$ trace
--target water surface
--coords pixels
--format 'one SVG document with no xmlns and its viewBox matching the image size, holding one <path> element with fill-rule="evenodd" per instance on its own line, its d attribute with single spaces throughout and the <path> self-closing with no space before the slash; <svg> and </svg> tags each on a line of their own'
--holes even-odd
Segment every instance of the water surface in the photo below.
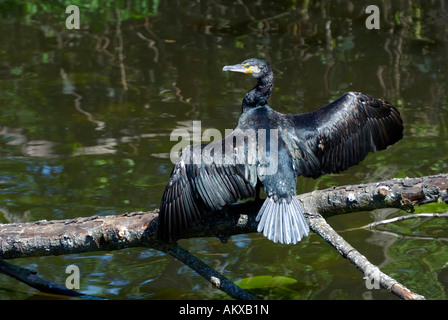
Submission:
<svg viewBox="0 0 448 320">
<path fill-rule="evenodd" d="M 387 100 L 397 106 L 405 122 L 404 139 L 385 151 L 370 155 L 360 164 L 338 175 L 325 176 L 315 180 L 298 178 L 298 191 L 303 192 L 339 185 L 371 182 L 398 177 L 414 177 L 447 172 L 448 137 L 447 68 L 448 45 L 447 30 L 448 9 L 443 1 L 370 1 L 380 7 L 380 30 L 366 28 L 364 6 L 353 1 L 277 1 L 273 2 L 181 1 L 154 1 L 80 2 L 81 30 L 68 30 L 65 25 L 67 0 L 54 4 L 48 2 L 8 1 L 0 3 L 0 223 L 73 218 L 81 216 L 121 214 L 126 212 L 157 209 L 172 167 L 168 152 L 178 142 L 169 140 L 173 129 L 191 128 L 193 121 L 201 121 L 202 128 L 231 129 L 236 126 L 241 110 L 241 99 L 254 84 L 254 80 L 239 74 L 222 73 L 222 67 L 252 57 L 269 60 L 276 75 L 275 86 L 270 105 L 281 113 L 307 112 L 327 104 L 347 91 L 362 91 Z M 275 288 L 261 288 L 254 293 L 268 299 L 396 299 L 382 290 L 369 290 L 358 271 L 317 236 L 313 234 L 296 246 L 274 244 L 258 234 L 234 236 L 226 245 L 213 238 L 182 240 L 181 244 L 231 280 L 263 275 L 278 275 L 297 280 L 294 284 Z M 34 270 L 47 279 L 64 285 L 67 265 L 75 264 L 81 269 L 81 292 L 113 299 L 229 299 L 181 263 L 155 250 L 137 248 L 118 251 L 12 260 L 17 264 Z M 404 222 L 379 231 L 355 230 L 360 226 L 372 221 L 404 213 L 396 210 L 379 210 L 332 217 L 329 221 L 349 242 L 383 270 L 416 292 L 432 299 L 447 299 L 448 281 L 446 266 L 448 230 L 446 221 L 434 219 Z M 0 299 L 24 299 L 45 296 L 9 278 L 0 277 Z M 419 212 L 445 212 L 446 204 L 419 207 Z"/>
</svg>

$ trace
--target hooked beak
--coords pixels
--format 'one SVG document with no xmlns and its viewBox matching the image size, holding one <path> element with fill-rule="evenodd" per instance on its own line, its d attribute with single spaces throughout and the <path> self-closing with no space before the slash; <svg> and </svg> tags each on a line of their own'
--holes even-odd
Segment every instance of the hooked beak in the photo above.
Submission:
<svg viewBox="0 0 448 320">
<path fill-rule="evenodd" d="M 244 73 L 252 73 L 252 72 L 251 68 L 247 68 L 240 64 L 235 64 L 237 65 L 232 65 L 224 66 L 222 70 L 223 71 L 239 72 Z"/>
</svg>

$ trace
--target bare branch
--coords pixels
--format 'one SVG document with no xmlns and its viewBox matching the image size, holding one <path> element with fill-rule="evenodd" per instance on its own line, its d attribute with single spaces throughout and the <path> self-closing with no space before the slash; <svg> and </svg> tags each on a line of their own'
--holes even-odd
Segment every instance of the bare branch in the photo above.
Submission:
<svg viewBox="0 0 448 320">
<path fill-rule="evenodd" d="M 310 224 L 310 228 L 336 249 L 344 258 L 346 258 L 355 265 L 357 269 L 363 273 L 366 281 L 370 281 L 378 284 L 382 287 L 391 292 L 402 299 L 409 300 L 423 300 L 424 297 L 411 291 L 399 282 L 380 271 L 378 267 L 369 262 L 366 257 L 361 254 L 340 236 L 333 229 L 322 217 L 316 216 L 309 219 Z"/>
<path fill-rule="evenodd" d="M 151 239 L 157 227 L 157 213 L 150 212 L 146 213 L 135 212 L 118 216 L 96 216 L 85 218 L 68 219 L 64 220 L 42 221 L 27 223 L 0 224 L 0 256 L 4 259 L 8 259 L 20 257 L 60 255 L 85 252 L 118 250 L 123 248 L 152 246 Z"/>
<path fill-rule="evenodd" d="M 423 218 L 439 218 L 441 217 L 448 218 L 448 212 L 444 213 L 425 213 L 415 214 L 404 216 L 400 216 L 392 218 L 379 221 L 373 222 L 361 227 L 362 228 L 368 229 L 372 229 L 380 225 L 383 225 L 397 222 L 410 219 Z"/>
<path fill-rule="evenodd" d="M 4 259 L 23 257 L 57 255 L 96 251 L 117 250 L 132 247 L 150 247 L 167 252 L 184 262 L 214 284 L 234 297 L 249 299 L 254 298 L 217 273 L 210 271 L 209 267 L 177 245 L 168 245 L 158 242 L 155 237 L 158 219 L 158 212 L 135 212 L 117 216 L 98 216 L 83 218 L 26 223 L 4 224 L 0 225 L 0 256 Z M 420 295 L 413 293 L 401 284 L 380 271 L 333 230 L 326 222 L 323 217 L 349 212 L 364 211 L 388 207 L 410 210 L 416 205 L 448 200 L 448 174 L 418 178 L 396 179 L 375 183 L 326 189 L 297 196 L 307 213 L 311 229 L 334 247 L 343 256 L 351 261 L 367 278 L 372 279 L 391 292 L 403 299 L 423 299 Z M 219 214 L 210 214 L 202 221 L 195 224 L 183 237 L 216 236 L 225 242 L 229 236 L 244 233 L 256 232 L 257 224 L 255 218 L 261 203 L 246 202 L 248 203 L 229 206 Z"/>
</svg>

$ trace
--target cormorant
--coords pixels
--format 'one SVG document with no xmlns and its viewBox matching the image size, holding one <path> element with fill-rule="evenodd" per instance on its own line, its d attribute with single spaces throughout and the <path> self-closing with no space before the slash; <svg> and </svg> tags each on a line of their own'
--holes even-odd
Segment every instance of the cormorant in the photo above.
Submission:
<svg viewBox="0 0 448 320">
<path fill-rule="evenodd" d="M 403 126 L 399 111 L 386 101 L 359 92 L 347 92 L 330 104 L 316 111 L 300 114 L 282 114 L 272 109 L 267 103 L 273 89 L 273 72 L 268 62 L 257 59 L 249 59 L 238 64 L 224 67 L 223 71 L 239 72 L 251 75 L 258 80 L 256 86 L 245 95 L 242 104 L 242 112 L 236 129 L 223 140 L 184 148 L 180 157 L 174 167 L 163 196 L 159 215 L 158 238 L 167 241 L 176 240 L 182 232 L 206 213 L 220 210 L 226 205 L 234 203 L 240 199 L 258 198 L 260 184 L 268 195 L 257 215 L 258 231 L 271 240 L 282 243 L 296 243 L 310 232 L 300 204 L 295 197 L 298 176 L 317 178 L 324 174 L 337 173 L 357 164 L 365 158 L 368 153 L 384 149 L 402 138 Z"/>
</svg>

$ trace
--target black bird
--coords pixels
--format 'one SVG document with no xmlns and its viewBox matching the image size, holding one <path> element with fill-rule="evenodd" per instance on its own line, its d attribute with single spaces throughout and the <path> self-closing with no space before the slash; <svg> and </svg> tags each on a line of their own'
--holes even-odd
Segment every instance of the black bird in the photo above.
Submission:
<svg viewBox="0 0 448 320">
<path fill-rule="evenodd" d="M 272 109 L 267 102 L 273 90 L 273 73 L 268 63 L 258 59 L 250 59 L 238 64 L 224 67 L 223 71 L 241 72 L 257 78 L 257 85 L 245 95 L 242 104 L 242 113 L 236 129 L 223 140 L 197 146 L 189 146 L 185 148 L 173 169 L 169 182 L 163 195 L 159 217 L 158 238 L 167 241 L 173 241 L 194 222 L 202 218 L 205 213 L 216 211 L 241 199 L 258 198 L 261 184 L 267 196 L 256 218 L 259 222 L 257 230 L 275 242 L 296 243 L 310 232 L 300 204 L 295 197 L 298 176 L 317 178 L 324 174 L 337 173 L 357 164 L 365 158 L 368 153 L 384 149 L 402 138 L 403 126 L 399 111 L 387 102 L 362 93 L 348 92 L 330 104 L 313 112 L 301 114 L 282 114 Z"/>
</svg>

